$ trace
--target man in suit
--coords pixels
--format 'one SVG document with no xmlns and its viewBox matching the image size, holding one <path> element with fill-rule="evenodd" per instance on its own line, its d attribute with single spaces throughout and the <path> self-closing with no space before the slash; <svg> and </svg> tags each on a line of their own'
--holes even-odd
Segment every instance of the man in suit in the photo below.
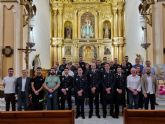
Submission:
<svg viewBox="0 0 165 124">
<path fill-rule="evenodd" d="M 22 76 L 18 78 L 17 77 L 16 84 L 16 93 L 18 96 L 17 95 L 18 99 L 18 102 L 17 100 L 18 104 L 18 111 L 19 111 L 23 110 L 21 109 L 28 110 L 29 98 L 31 90 L 31 79 L 32 78 L 28 77 L 28 71 L 26 70 L 22 70 Z"/>
<path fill-rule="evenodd" d="M 141 80 L 142 82 L 142 90 L 144 97 L 144 103 L 145 109 L 148 109 L 149 102 L 150 100 L 151 108 L 151 109 L 155 109 L 155 103 L 157 88 L 157 83 L 156 76 L 151 74 L 151 67 L 146 67 L 145 70 L 146 70 L 146 74 L 143 75 Z"/>
</svg>

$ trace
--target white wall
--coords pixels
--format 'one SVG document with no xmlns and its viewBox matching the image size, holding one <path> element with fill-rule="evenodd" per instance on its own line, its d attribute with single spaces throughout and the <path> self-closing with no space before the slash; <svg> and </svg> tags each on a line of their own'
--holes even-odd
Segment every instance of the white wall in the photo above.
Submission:
<svg viewBox="0 0 165 124">
<path fill-rule="evenodd" d="M 30 55 L 30 68 L 32 68 L 32 60 L 33 60 L 35 55 L 38 54 L 40 54 L 41 65 L 43 69 L 44 68 L 48 69 L 50 65 L 50 16 L 49 5 L 49 1 L 47 0 L 34 0 L 34 4 L 36 5 L 37 9 L 37 13 L 35 17 L 34 18 L 34 22 L 31 23 L 35 25 L 34 26 L 33 31 L 34 41 L 36 44 L 34 48 L 36 49 L 36 52 L 32 52 Z"/>
<path fill-rule="evenodd" d="M 138 9 L 139 3 L 140 5 L 140 0 L 126 0 L 126 2 L 125 9 L 126 7 L 125 13 L 126 11 L 125 16 L 125 29 L 126 45 L 126 55 L 130 56 L 129 57 L 129 59 L 133 64 L 136 56 L 136 54 L 140 54 L 144 59 L 145 57 L 145 50 L 141 47 L 141 43 L 144 42 L 141 40 L 145 39 L 143 37 L 143 32 L 141 28 L 140 21 L 140 15 Z"/>
</svg>

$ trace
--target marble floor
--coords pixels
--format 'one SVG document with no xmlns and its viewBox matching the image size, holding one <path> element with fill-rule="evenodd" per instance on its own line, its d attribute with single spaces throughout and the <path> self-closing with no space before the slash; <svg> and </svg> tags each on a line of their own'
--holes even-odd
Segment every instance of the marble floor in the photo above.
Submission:
<svg viewBox="0 0 165 124">
<path fill-rule="evenodd" d="M 84 119 L 83 120 L 80 116 L 78 119 L 75 119 L 75 124 L 123 124 L 123 116 L 119 116 L 119 118 L 117 119 L 112 118 L 111 116 L 107 115 L 106 119 L 102 117 L 99 119 L 95 116 L 93 116 L 90 120 L 88 117 L 88 110 L 85 111 L 86 118 Z M 156 106 L 156 109 L 161 110 L 165 110 L 165 99 L 157 99 L 157 101 L 159 105 L 160 106 Z M 1 99 L 0 97 L 0 111 L 4 111 L 5 109 L 5 104 L 4 99 Z M 102 116 L 102 112 L 100 112 L 101 114 Z"/>
<path fill-rule="evenodd" d="M 93 116 L 90 120 L 88 117 L 87 115 L 85 119 L 82 119 L 81 117 L 77 119 L 75 119 L 75 124 L 123 124 L 123 116 L 119 116 L 119 118 L 117 119 L 111 118 L 113 117 L 107 116 L 107 118 L 106 119 L 102 118 L 99 119 L 95 116 Z M 157 99 L 157 101 L 159 105 L 160 106 L 156 106 L 156 109 L 159 110 L 165 110 L 165 99 Z"/>
</svg>

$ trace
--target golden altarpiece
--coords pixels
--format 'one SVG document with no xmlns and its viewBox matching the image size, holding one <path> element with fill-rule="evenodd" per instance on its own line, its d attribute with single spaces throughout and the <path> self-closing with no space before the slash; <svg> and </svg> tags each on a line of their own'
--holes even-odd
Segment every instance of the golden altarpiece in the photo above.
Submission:
<svg viewBox="0 0 165 124">
<path fill-rule="evenodd" d="M 51 12 L 51 44 L 50 48 L 51 58 L 51 65 L 55 64 L 57 61 L 61 62 L 61 58 L 64 57 L 68 60 L 75 62 L 77 62 L 80 56 L 87 62 L 90 62 L 92 58 L 101 59 L 105 56 L 109 59 L 113 59 L 115 57 L 119 58 L 120 63 L 125 53 L 124 27 L 124 6 L 125 0 L 50 0 Z"/>
</svg>

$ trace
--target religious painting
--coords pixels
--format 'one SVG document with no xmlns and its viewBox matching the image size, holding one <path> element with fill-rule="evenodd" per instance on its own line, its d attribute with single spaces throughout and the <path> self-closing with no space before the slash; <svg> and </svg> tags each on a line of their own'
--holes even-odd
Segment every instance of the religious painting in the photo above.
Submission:
<svg viewBox="0 0 165 124">
<path fill-rule="evenodd" d="M 111 55 L 111 48 L 107 46 L 104 46 L 104 55 Z"/>
<path fill-rule="evenodd" d="M 111 29 L 110 22 L 109 21 L 105 21 L 103 24 L 103 38 L 107 39 L 111 39 Z"/>
<path fill-rule="evenodd" d="M 95 27 L 94 29 L 95 25 L 95 18 L 93 14 L 89 12 L 84 13 L 81 17 L 81 38 L 85 38 L 89 39 L 90 38 L 94 38 L 95 34 L 94 31 L 95 33 Z"/>
<path fill-rule="evenodd" d="M 87 61 L 91 61 L 93 58 L 97 58 L 97 50 L 95 46 L 93 45 L 84 45 L 80 47 L 79 52 L 79 57 L 83 57 L 83 59 Z"/>
<path fill-rule="evenodd" d="M 65 54 L 65 56 L 71 56 L 71 46 L 65 46 L 64 52 Z"/>
<path fill-rule="evenodd" d="M 72 39 L 72 23 L 70 21 L 66 21 L 64 27 L 64 38 L 67 39 Z"/>
</svg>

